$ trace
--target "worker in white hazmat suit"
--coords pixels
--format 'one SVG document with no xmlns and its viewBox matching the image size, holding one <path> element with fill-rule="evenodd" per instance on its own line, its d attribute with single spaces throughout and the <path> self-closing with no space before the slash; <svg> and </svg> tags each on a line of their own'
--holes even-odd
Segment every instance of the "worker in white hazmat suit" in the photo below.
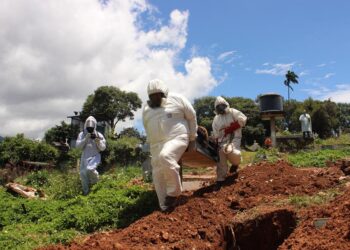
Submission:
<svg viewBox="0 0 350 250">
<path fill-rule="evenodd" d="M 216 98 L 215 105 L 215 109 L 216 115 L 214 118 L 212 126 L 213 130 L 213 136 L 217 141 L 219 148 L 219 158 L 220 160 L 217 165 L 217 183 L 216 187 L 219 189 L 226 177 L 228 169 L 228 160 L 231 164 L 230 172 L 232 173 L 236 172 L 241 161 L 241 149 L 242 127 L 246 125 L 247 117 L 243 113 L 233 108 L 230 108 L 229 103 L 223 98 L 220 96 Z"/>
<path fill-rule="evenodd" d="M 80 174 L 82 185 L 83 190 L 83 194 L 86 195 L 89 193 L 90 186 L 96 183 L 99 178 L 99 174 L 97 168 L 101 161 L 101 157 L 100 152 L 106 150 L 106 142 L 104 136 L 100 133 L 96 131 L 97 123 L 96 119 L 92 116 L 89 116 L 85 122 L 83 132 L 80 133 L 76 142 L 76 146 L 83 150 L 80 163 Z"/>
<path fill-rule="evenodd" d="M 150 81 L 148 87 L 148 92 L 149 100 L 145 106 L 143 112 L 143 121 L 147 137 L 147 141 L 150 145 L 152 172 L 152 178 L 158 198 L 161 210 L 164 211 L 169 211 L 176 206 L 177 198 L 182 193 L 182 186 L 180 176 L 180 167 L 178 163 L 186 149 L 191 151 L 195 149 L 195 143 L 197 128 L 196 113 L 190 102 L 185 97 L 175 94 L 168 94 L 168 87 L 160 80 L 156 79 Z"/>
<path fill-rule="evenodd" d="M 301 129 L 303 133 L 303 136 L 305 139 L 313 137 L 312 136 L 312 127 L 311 118 L 309 114 L 308 114 L 305 109 L 299 118 L 300 123 L 301 121 Z"/>
</svg>

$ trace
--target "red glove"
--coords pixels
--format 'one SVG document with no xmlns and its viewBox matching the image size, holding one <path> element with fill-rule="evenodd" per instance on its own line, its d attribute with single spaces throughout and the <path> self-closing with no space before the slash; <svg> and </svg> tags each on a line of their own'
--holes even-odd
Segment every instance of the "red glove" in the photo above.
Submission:
<svg viewBox="0 0 350 250">
<path fill-rule="evenodd" d="M 224 128 L 225 136 L 233 133 L 238 129 L 241 127 L 239 123 L 236 121 L 234 122 L 232 122 L 229 127 Z"/>
</svg>

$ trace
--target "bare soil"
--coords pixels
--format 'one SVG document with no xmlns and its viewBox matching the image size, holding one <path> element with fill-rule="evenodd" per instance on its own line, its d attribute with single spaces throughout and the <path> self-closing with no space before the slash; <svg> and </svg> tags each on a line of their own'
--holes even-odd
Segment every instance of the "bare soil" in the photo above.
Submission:
<svg viewBox="0 0 350 250">
<path fill-rule="evenodd" d="M 261 163 L 247 167 L 226 179 L 224 187 L 218 191 L 214 191 L 213 186 L 204 187 L 194 192 L 187 193 L 180 198 L 180 205 L 173 211 L 167 214 L 157 211 L 137 221 L 126 228 L 107 232 L 93 234 L 83 239 L 78 239 L 66 246 L 60 245 L 50 246 L 43 249 L 154 249 L 255 249 L 350 249 L 350 191 L 346 191 L 328 204 L 300 209 L 287 205 L 278 205 L 278 201 L 286 199 L 291 195 L 313 195 L 323 190 L 342 186 L 339 180 L 344 174 L 339 166 L 335 165 L 327 168 L 317 168 L 297 169 L 280 160 L 277 164 Z M 314 220 L 321 217 L 330 218 L 323 228 L 317 229 L 314 225 Z"/>
</svg>

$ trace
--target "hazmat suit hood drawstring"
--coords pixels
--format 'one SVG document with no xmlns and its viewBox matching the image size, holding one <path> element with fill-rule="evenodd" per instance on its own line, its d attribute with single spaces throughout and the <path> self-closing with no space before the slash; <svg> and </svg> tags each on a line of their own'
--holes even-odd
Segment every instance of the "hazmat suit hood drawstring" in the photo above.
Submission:
<svg viewBox="0 0 350 250">
<path fill-rule="evenodd" d="M 86 120 L 84 126 L 84 132 L 88 131 L 85 129 L 88 127 L 94 127 L 94 131 L 96 131 L 97 126 L 97 122 L 95 118 L 93 116 L 89 116 Z"/>
</svg>

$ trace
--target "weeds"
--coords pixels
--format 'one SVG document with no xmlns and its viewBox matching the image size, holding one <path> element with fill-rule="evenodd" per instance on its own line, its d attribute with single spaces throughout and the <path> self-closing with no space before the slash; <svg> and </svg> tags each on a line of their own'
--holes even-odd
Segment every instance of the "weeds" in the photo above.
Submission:
<svg viewBox="0 0 350 250">
<path fill-rule="evenodd" d="M 33 173 L 28 179 L 22 178 L 21 183 L 31 183 L 36 187 L 40 187 L 49 197 L 47 201 L 26 199 L 19 197 L 15 197 L 7 192 L 4 188 L 0 187 L 0 249 L 31 249 L 50 244 L 61 243 L 65 244 L 77 236 L 108 228 L 118 228 L 127 226 L 139 218 L 148 214 L 158 208 L 156 194 L 146 185 L 129 185 L 130 180 L 141 175 L 140 168 L 131 167 L 109 172 L 101 177 L 100 182 L 93 187 L 91 193 L 87 196 L 80 196 L 81 188 L 77 173 L 61 173 L 57 172 L 47 173 Z M 44 176 L 45 181 L 41 182 Z"/>
</svg>

